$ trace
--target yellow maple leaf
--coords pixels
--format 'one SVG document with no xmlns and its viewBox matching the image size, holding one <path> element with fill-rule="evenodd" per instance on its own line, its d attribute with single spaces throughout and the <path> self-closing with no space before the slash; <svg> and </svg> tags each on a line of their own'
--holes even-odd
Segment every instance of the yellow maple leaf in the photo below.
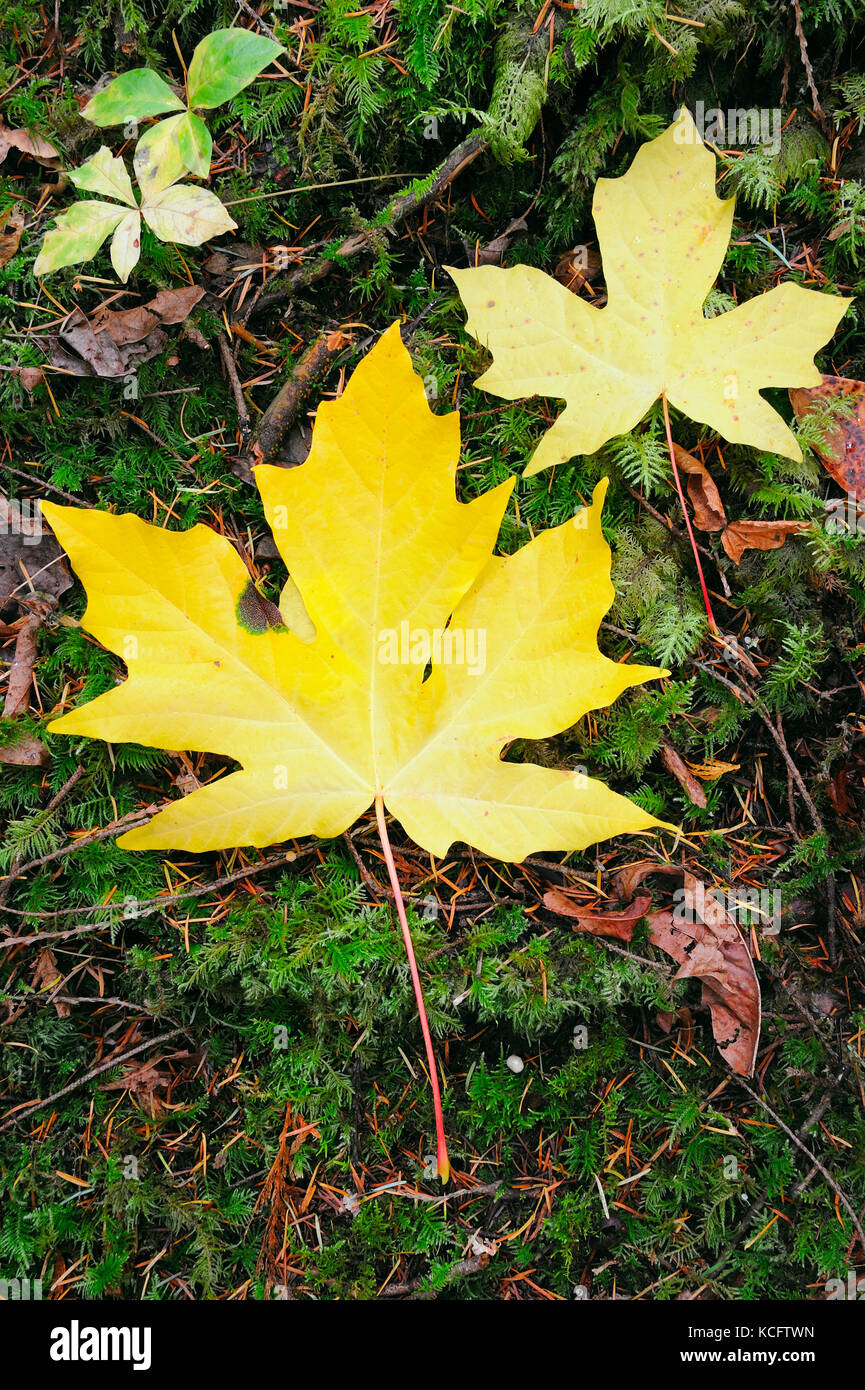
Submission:
<svg viewBox="0 0 865 1390">
<path fill-rule="evenodd" d="M 812 357 L 830 338 L 851 300 L 807 290 L 789 281 L 712 319 L 704 317 L 703 304 L 721 268 L 729 241 L 735 199 L 720 200 L 715 193 L 715 158 L 703 143 L 691 116 L 684 110 L 662 135 L 641 147 L 624 176 L 598 180 L 592 205 L 609 297 L 604 309 L 596 309 L 539 269 L 526 266 L 450 270 L 468 312 L 467 329 L 493 353 L 493 364 L 475 383 L 509 400 L 539 394 L 565 400 L 565 408 L 542 440 L 525 472 L 529 475 L 579 454 L 592 454 L 608 440 L 632 429 L 659 397 L 728 439 L 801 460 L 801 449 L 785 422 L 759 393 L 762 388 L 819 385 L 821 378 Z"/>
<path fill-rule="evenodd" d="M 340 399 L 319 407 L 311 454 L 299 468 L 257 467 L 256 480 L 277 546 L 290 574 L 275 625 L 230 541 L 202 525 L 174 534 L 131 516 L 45 504 L 45 513 L 89 593 L 82 626 L 128 664 L 128 681 L 52 722 L 50 731 L 163 748 L 214 752 L 239 761 L 241 769 L 194 791 L 118 841 L 130 849 L 178 848 L 196 852 L 249 844 L 261 846 L 308 834 L 335 837 L 375 802 L 386 804 L 415 842 L 441 857 L 456 839 L 502 859 L 518 861 L 534 850 L 575 850 L 609 836 L 659 825 L 653 817 L 596 779 L 501 759 L 509 741 L 552 736 L 631 687 L 666 672 L 612 662 L 597 650 L 597 627 L 613 598 L 607 545 L 600 530 L 602 483 L 591 507 L 505 558 L 491 554 L 513 481 L 463 505 L 455 497 L 455 473 L 460 444 L 458 414 L 433 415 L 395 323 L 359 365 Z"/>
</svg>

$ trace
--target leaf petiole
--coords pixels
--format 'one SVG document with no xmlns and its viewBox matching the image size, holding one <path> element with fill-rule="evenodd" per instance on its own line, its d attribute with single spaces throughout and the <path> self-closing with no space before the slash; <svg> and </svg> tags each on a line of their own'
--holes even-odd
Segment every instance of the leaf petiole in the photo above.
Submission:
<svg viewBox="0 0 865 1390">
<path fill-rule="evenodd" d="M 693 531 L 676 461 L 667 399 L 665 391 L 661 396 L 668 449 L 675 483 L 695 560 L 710 630 L 715 635 L 718 631 L 712 610 L 698 550 Z"/>
<path fill-rule="evenodd" d="M 436 1062 L 413 945 L 386 825 L 382 795 L 378 794 L 374 800 L 379 833 L 405 945 L 426 1053 L 434 1105 L 437 1143 L 437 1171 L 443 1183 L 448 1182 L 450 1175 L 450 1166 L 444 1129 L 440 1090 Z"/>
</svg>

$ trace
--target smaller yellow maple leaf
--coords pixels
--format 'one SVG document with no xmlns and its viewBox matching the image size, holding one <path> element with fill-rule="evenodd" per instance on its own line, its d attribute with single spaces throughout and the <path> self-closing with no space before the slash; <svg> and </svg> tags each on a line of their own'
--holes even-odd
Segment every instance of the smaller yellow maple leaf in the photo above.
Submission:
<svg viewBox="0 0 865 1390">
<path fill-rule="evenodd" d="M 290 576 L 277 614 L 262 605 L 240 557 L 227 538 L 201 525 L 175 534 L 133 516 L 44 504 L 45 513 L 89 593 L 82 626 L 128 663 L 129 680 L 51 723 L 51 731 L 235 758 L 241 769 L 191 792 L 118 841 L 130 849 L 180 848 L 197 852 L 247 844 L 261 846 L 308 834 L 337 836 L 373 803 L 388 806 L 415 842 L 441 857 L 459 839 L 494 857 L 518 861 L 534 850 L 576 850 L 611 835 L 660 825 L 647 811 L 583 774 L 502 760 L 510 741 L 550 737 L 663 670 L 612 662 L 597 649 L 597 626 L 611 603 L 610 552 L 599 525 L 604 482 L 590 507 L 503 558 L 492 553 L 513 480 L 465 504 L 454 496 L 460 443 L 458 415 L 433 415 L 395 323 L 358 366 L 340 399 L 319 407 L 309 459 L 297 469 L 258 466 L 255 477 L 277 545 Z"/>
<path fill-rule="evenodd" d="M 565 400 L 565 408 L 542 440 L 526 470 L 527 476 L 579 454 L 592 454 L 611 438 L 630 431 L 659 397 L 729 440 L 801 459 L 801 449 L 786 423 L 759 393 L 762 388 L 818 385 L 821 379 L 812 357 L 831 337 L 851 300 L 807 290 L 789 281 L 714 318 L 704 318 L 703 305 L 723 263 L 730 236 L 735 199 L 720 200 L 715 193 L 715 158 L 703 143 L 691 116 L 685 110 L 660 137 L 642 146 L 624 176 L 597 181 L 593 205 L 608 294 L 607 306 L 598 310 L 536 267 L 450 269 L 468 312 L 467 329 L 493 353 L 493 364 L 475 383 L 509 400 L 537 394 Z"/>
</svg>

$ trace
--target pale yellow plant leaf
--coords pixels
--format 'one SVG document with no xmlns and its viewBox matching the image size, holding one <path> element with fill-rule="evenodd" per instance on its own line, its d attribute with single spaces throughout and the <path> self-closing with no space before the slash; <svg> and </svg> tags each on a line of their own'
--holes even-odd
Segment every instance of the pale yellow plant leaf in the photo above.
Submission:
<svg viewBox="0 0 865 1390">
<path fill-rule="evenodd" d="M 70 180 L 80 189 L 116 199 L 132 207 L 136 206 L 132 185 L 123 158 L 112 155 L 108 147 L 103 145 L 95 155 L 83 165 L 69 173 Z"/>
<path fill-rule="evenodd" d="M 110 254 L 113 267 L 118 277 L 123 283 L 127 282 L 129 275 L 140 257 L 141 223 L 140 213 L 136 210 L 128 212 L 119 224 L 112 239 Z"/>
<path fill-rule="evenodd" d="M 142 216 L 160 240 L 191 246 L 196 246 L 237 226 L 220 200 L 209 190 L 189 184 L 175 184 L 146 198 L 141 207 Z"/>
<path fill-rule="evenodd" d="M 181 152 L 180 141 L 180 126 L 187 121 L 188 113 L 183 112 L 160 121 L 145 132 L 137 143 L 133 157 L 133 166 L 145 202 L 177 181 L 186 173 L 187 167 Z"/>
<path fill-rule="evenodd" d="M 493 364 L 476 383 L 509 400 L 539 394 L 565 400 L 565 408 L 540 443 L 526 471 L 529 475 L 579 454 L 592 454 L 611 438 L 629 432 L 664 392 L 670 404 L 730 440 L 800 459 L 801 450 L 789 427 L 759 392 L 768 387 L 817 386 L 821 378 L 812 358 L 832 335 L 851 300 L 808 290 L 789 281 L 712 319 L 704 316 L 703 305 L 723 262 L 730 235 L 734 199 L 720 200 L 715 193 L 715 157 L 704 145 L 690 115 L 685 110 L 661 136 L 641 147 L 624 176 L 597 181 L 593 206 L 608 295 L 607 306 L 598 310 L 539 269 L 523 266 L 506 269 L 490 266 L 451 271 L 468 312 L 467 329 L 493 353 Z"/>
<path fill-rule="evenodd" d="M 47 232 L 33 268 L 34 275 L 38 277 L 60 268 L 89 260 L 126 215 L 126 207 L 90 200 L 84 200 L 76 203 L 57 218 L 55 227 Z"/>
</svg>

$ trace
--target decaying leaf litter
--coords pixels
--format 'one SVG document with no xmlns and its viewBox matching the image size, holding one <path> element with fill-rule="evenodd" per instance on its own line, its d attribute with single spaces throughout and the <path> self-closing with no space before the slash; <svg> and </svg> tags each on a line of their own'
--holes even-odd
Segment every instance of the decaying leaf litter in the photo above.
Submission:
<svg viewBox="0 0 865 1390">
<path fill-rule="evenodd" d="M 549 861 L 545 860 L 545 868 L 528 865 L 521 871 L 505 871 L 511 886 L 506 889 L 503 883 L 501 866 L 495 866 L 495 872 L 491 876 L 490 869 L 481 865 L 479 878 L 476 856 L 461 857 L 457 851 L 456 864 L 452 863 L 453 856 L 445 857 L 444 862 L 434 866 L 413 851 L 410 844 L 394 847 L 401 876 L 410 896 L 414 896 L 420 905 L 425 898 L 441 899 L 453 924 L 451 929 L 462 930 L 470 929 L 471 922 L 482 916 L 485 910 L 497 902 L 506 904 L 512 897 L 520 907 L 529 907 L 530 918 L 545 924 L 547 932 L 560 930 L 561 926 L 544 913 L 539 901 L 539 893 L 546 890 L 550 883 L 574 883 L 573 870 L 555 873 L 551 870 Z M 741 848 L 745 873 L 754 875 L 754 845 L 757 844 L 758 864 L 764 860 L 769 863 L 783 861 L 784 855 L 795 842 L 787 833 L 787 849 L 785 850 L 785 834 L 778 834 L 781 829 L 776 822 L 783 819 L 783 808 L 780 815 L 770 810 L 766 802 L 766 783 L 760 778 L 754 783 L 747 776 L 742 787 L 744 804 L 743 843 Z M 272 354 L 268 353 L 267 331 L 270 325 L 248 317 L 244 320 L 244 309 L 248 306 L 247 301 L 255 298 L 257 291 L 256 271 L 252 276 L 247 275 L 236 285 L 227 298 L 232 307 L 230 312 L 226 314 L 228 333 L 223 326 L 224 339 L 229 343 L 229 357 L 233 361 L 249 348 L 252 355 L 264 349 L 264 371 L 253 367 L 253 375 L 264 377 L 264 391 L 258 391 L 256 397 L 262 405 L 266 404 L 270 390 L 270 383 L 276 384 L 279 378 L 272 370 L 273 364 L 267 360 Z M 281 1181 L 283 1188 L 291 1183 L 293 1167 L 305 1144 L 315 1141 L 314 1129 L 307 1128 L 303 1116 L 286 1117 L 284 1135 L 292 1135 L 285 1140 L 286 1150 L 284 1159 L 280 1160 L 278 1169 L 269 1180 L 271 1190 L 275 1182 Z M 729 653 L 730 647 L 725 644 L 714 644 L 694 654 L 696 659 L 733 685 L 748 698 L 747 691 L 757 689 L 752 673 L 746 667 L 738 668 L 729 662 L 725 653 Z M 370 880 L 375 881 L 375 875 L 384 880 L 377 854 L 368 835 L 362 833 L 351 838 L 352 857 L 357 856 L 360 861 L 367 890 L 371 891 Z M 769 734 L 764 723 L 761 733 L 767 744 L 768 756 L 779 760 L 783 775 L 786 768 L 793 788 L 792 797 L 801 796 L 800 788 L 786 762 L 782 748 L 787 748 L 787 754 L 795 764 L 801 757 L 801 753 L 791 754 L 783 728 L 775 730 L 774 736 Z M 604 910 L 605 901 L 602 896 L 599 900 L 595 871 L 591 865 L 579 864 L 576 870 L 589 902 L 594 902 Z M 343 353 L 343 363 L 352 360 L 346 355 L 344 342 L 340 342 L 331 361 L 337 364 L 330 366 L 330 375 L 325 375 L 324 382 L 325 390 L 339 390 L 343 384 L 345 375 L 340 373 L 339 354 Z M 197 465 L 196 455 L 201 448 L 196 441 L 184 441 L 182 434 L 171 433 L 172 448 L 183 457 L 193 472 Z M 694 1044 L 693 1030 L 690 1025 L 683 1024 L 681 1031 L 672 1033 L 672 1054 L 667 1054 L 675 1064 L 679 1043 L 685 1048 L 685 1054 L 693 1057 L 690 1051 Z M 756 646 L 750 645 L 745 649 L 750 653 L 748 658 L 755 670 L 763 673 L 770 669 L 771 656 L 767 657 L 761 649 L 759 641 Z M 766 825 L 772 829 L 761 841 L 759 836 L 749 844 L 748 837 L 753 834 L 748 817 L 754 817 L 756 807 L 759 813 L 766 812 Z M 604 883 L 604 864 L 612 866 L 627 860 L 628 856 L 614 845 L 609 851 L 603 851 L 603 857 L 598 860 L 598 870 L 602 876 L 599 882 Z M 472 1277 L 482 1273 L 488 1267 L 490 1256 L 488 1250 L 472 1255 L 468 1261 L 471 1267 L 470 1272 L 455 1277 Z M 809 803 L 802 798 L 796 807 L 790 810 L 790 819 L 793 825 L 799 829 L 804 816 L 806 825 L 810 814 Z M 723 635 L 729 642 L 743 642 L 748 635 L 747 622 L 739 626 L 731 624 L 732 631 L 727 631 L 727 624 L 722 622 Z M 840 907 L 841 920 L 835 923 L 836 932 L 842 931 L 842 945 L 845 959 L 851 944 L 843 920 L 849 909 L 844 905 L 842 896 Z M 190 773 L 198 781 L 207 782 L 213 775 L 198 758 L 193 757 Z M 137 1023 L 136 1028 L 120 1049 L 114 1049 L 119 1058 L 138 1045 L 141 1025 Z M 225 534 L 235 537 L 235 545 L 239 539 L 234 520 L 228 508 L 229 516 L 221 515 L 218 521 L 218 526 L 225 529 Z M 737 762 L 742 765 L 741 750 L 728 743 L 719 751 L 728 753 L 727 768 L 731 767 Z M 735 494 L 731 494 L 721 483 L 725 503 L 733 517 L 738 519 Z M 168 1067 L 180 1065 L 178 1074 L 182 1076 L 184 1063 L 182 1055 L 185 1049 L 177 1043 L 177 1056 L 172 1063 L 171 1049 L 168 1050 Z M 430 236 L 429 228 L 424 226 L 428 213 L 421 208 L 411 214 L 419 217 L 419 225 L 425 227 L 420 234 L 428 243 Z M 406 337 L 414 352 L 418 351 L 417 330 L 409 321 Z M 153 1057 L 161 1060 L 161 1054 L 166 1050 L 158 1045 L 160 1031 L 153 1027 L 152 1035 L 156 1043 L 152 1052 Z M 677 732 L 682 733 L 683 729 L 678 728 L 678 721 L 674 720 L 667 732 L 671 744 L 677 744 Z M 320 1203 L 322 1214 L 334 1208 L 328 1205 L 328 1196 L 317 1192 L 313 1200 Z M 256 342 L 249 343 L 233 328 L 235 306 L 238 314 L 237 322 L 240 329 L 245 330 Z M 371 344 L 361 336 L 363 330 L 349 327 L 348 334 L 354 334 L 359 346 L 362 344 L 368 348 Z M 160 434 L 160 422 L 148 415 L 144 422 L 156 435 Z M 623 1189 L 625 1207 L 629 1205 L 628 1198 L 635 1195 L 639 1198 L 640 1187 L 638 1182 L 632 1192 L 628 1187 Z M 536 1276 L 530 1276 L 530 1282 L 523 1287 L 523 1293 L 532 1296 L 545 1296 L 533 1294 L 532 1290 L 537 1284 Z M 269 1258 L 276 1261 L 285 1259 L 285 1252 L 278 1246 L 269 1252 Z M 479 413 L 489 408 L 489 402 L 478 392 L 476 409 Z M 301 852 L 301 864 L 309 863 L 304 847 L 300 842 L 291 853 Z M 699 863 L 699 852 L 696 859 L 691 861 L 693 870 L 702 874 L 705 867 Z M 256 545 L 247 537 L 249 559 L 254 561 Z M 257 872 L 244 877 L 238 881 L 254 883 L 260 880 Z M 212 881 L 212 877 L 196 869 L 201 885 Z M 482 1192 L 477 1200 L 488 1203 L 492 1201 L 493 1194 Z M 719 785 L 723 787 L 732 774 L 728 772 L 720 774 Z M 376 894 L 379 900 L 387 895 L 383 880 Z M 617 657 L 629 650 L 616 643 L 613 649 Z M 395 1286 L 408 1296 L 412 1289 L 404 1287 L 406 1280 Z M 267 277 L 267 252 L 261 256 L 261 265 Z M 74 845 L 69 845 L 70 854 L 66 858 L 73 863 L 76 851 Z M 441 262 L 451 262 L 454 253 L 445 251 Z M 638 858 L 645 853 L 646 845 L 642 841 L 636 851 Z M 551 1176 L 547 1179 L 541 1179 L 541 1189 L 549 1182 L 557 1183 L 558 1179 Z M 358 254 L 369 242 L 359 237 L 360 245 L 354 254 Z M 446 874 L 453 880 L 451 885 L 442 882 L 439 876 Z M 843 358 L 832 363 L 833 367 L 844 368 L 845 362 Z M 766 761 L 767 753 L 763 752 L 757 766 L 762 776 L 761 762 Z M 691 848 L 680 845 L 678 853 L 682 853 L 683 848 L 686 856 L 692 853 Z M 547 1200 L 556 1200 L 557 1187 L 553 1187 Z M 227 873 L 218 876 L 225 877 L 237 870 L 226 863 Z M 152 802 L 152 794 L 145 791 L 141 800 Z M 658 1046 L 658 1034 L 653 1032 L 651 1046 Z M 689 761 L 697 767 L 703 766 L 702 760 L 696 760 L 692 757 Z M 612 891 L 612 878 L 607 883 L 606 892 L 609 897 Z M 303 410 L 309 400 L 301 398 L 298 409 Z M 802 1019 L 796 1015 L 796 1005 L 792 1002 L 793 1015 L 801 1025 Z M 424 871 L 428 873 L 435 869 L 431 880 L 421 876 Z M 758 933 L 754 932 L 755 944 L 759 952 L 760 944 Z M 148 413 L 139 407 L 134 407 L 136 415 L 141 410 L 140 418 Z M 244 866 L 241 858 L 241 868 L 256 868 L 255 862 Z M 796 998 L 795 992 L 783 996 L 790 1001 Z M 232 885 L 226 885 L 220 892 L 232 892 Z M 482 429 L 478 428 L 478 441 L 483 444 Z M 285 861 L 278 856 L 271 863 L 281 864 Z M 90 823 L 86 830 L 91 833 L 98 833 Z M 57 927 L 65 924 L 54 921 L 46 925 Z M 813 1005 L 806 1005 L 806 1013 L 811 1016 Z M 478 141 L 478 147 L 473 156 L 473 160 L 481 151 L 481 145 Z M 688 996 L 694 1003 L 698 1002 L 698 994 Z M 736 838 L 728 836 L 727 845 L 733 844 Z M 735 576 L 730 572 L 730 583 L 735 586 Z M 130 1076 L 138 1063 L 130 1063 Z M 760 696 L 753 703 L 753 708 L 758 709 Z M 677 517 L 673 509 L 670 514 L 675 524 Z M 710 775 L 704 784 L 711 787 L 712 781 Z M 663 899 L 656 904 L 663 911 L 664 904 Z M 57 377 L 49 376 L 49 383 L 54 384 Z M 305 341 L 297 345 L 300 350 L 307 345 Z M 183 891 L 175 881 L 174 891 Z M 328 366 L 326 361 L 322 370 L 327 374 Z M 651 1057 L 651 1053 L 643 1052 L 643 1058 Z M 63 789 L 61 785 L 56 788 L 55 795 Z M 533 884 L 527 892 L 525 883 Z M 483 427 L 483 419 L 479 419 L 478 426 Z M 816 952 L 819 961 L 820 949 L 818 945 Z M 302 262 L 304 256 L 298 255 L 298 262 Z M 91 303 L 88 307 L 92 310 L 97 304 Z M 321 854 L 322 846 L 313 852 Z M 31 928 L 39 923 L 29 921 Z M 855 905 L 855 892 L 850 901 Z M 540 529 L 535 521 L 532 529 Z M 277 1205 L 284 1200 L 284 1196 L 280 1196 Z M 351 1205 L 348 1192 L 345 1200 Z M 99 914 L 94 912 L 94 917 L 99 921 Z M 819 922 L 815 926 L 819 937 Z M 342 322 L 350 322 L 349 315 Z M 199 347 L 198 351 L 203 353 L 206 349 Z M 783 992 L 783 984 L 776 986 Z M 717 475 L 717 464 L 712 471 Z M 393 1177 L 394 1169 L 390 1169 L 390 1176 Z M 379 327 L 385 324 L 379 319 Z M 773 1054 L 770 1047 L 770 1063 Z M 534 1189 L 536 1193 L 540 1190 L 536 1185 Z M 329 389 L 328 381 L 334 383 Z M 746 676 L 741 675 L 742 670 L 746 671 Z M 775 724 L 774 715 L 769 716 Z M 552 766 L 561 766 L 560 761 Z M 219 914 L 221 910 L 217 907 L 215 911 Z M 303 1220 L 305 1213 L 297 1219 Z M 267 292 L 266 287 L 260 298 Z M 315 378 L 311 384 L 315 388 Z M 323 273 L 332 275 L 333 271 Z M 182 877 L 178 884 L 184 883 Z M 202 894 L 206 901 L 208 895 Z M 238 420 L 241 413 L 237 410 Z M 445 280 L 443 274 L 440 283 Z M 634 952 L 640 952 L 638 946 Z M 50 410 L 50 403 L 45 406 Z M 101 828 L 108 828 L 106 823 Z M 842 895 L 847 890 L 842 888 Z M 687 1068 L 683 1075 L 688 1075 Z M 486 416 L 487 423 L 491 417 Z M 241 546 L 246 547 L 240 539 Z M 635 1166 L 633 1172 L 639 1171 Z M 175 762 L 174 769 L 179 766 Z M 679 1042 L 674 1041 L 678 1036 Z M 690 443 L 690 436 L 686 442 Z M 62 857 L 59 862 L 64 862 Z"/>
</svg>

